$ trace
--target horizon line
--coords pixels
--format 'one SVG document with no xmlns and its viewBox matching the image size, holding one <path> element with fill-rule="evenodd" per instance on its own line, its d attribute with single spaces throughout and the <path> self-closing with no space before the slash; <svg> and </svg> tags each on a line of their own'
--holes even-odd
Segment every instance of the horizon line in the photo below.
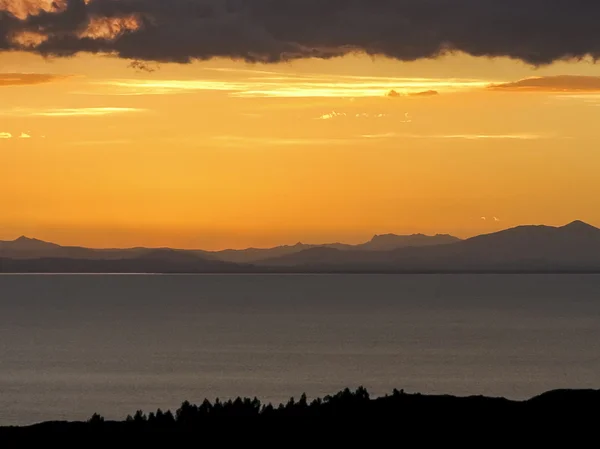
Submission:
<svg viewBox="0 0 600 449">
<path fill-rule="evenodd" d="M 94 246 L 61 244 L 54 241 L 40 239 L 23 234 L 11 240 L 0 240 L 0 243 L 13 242 L 23 239 L 32 240 L 68 248 L 82 248 L 94 250 L 133 250 L 138 249 L 161 250 L 190 251 L 200 251 L 208 253 L 216 253 L 230 251 L 267 250 L 278 248 L 292 247 L 301 245 L 317 247 L 321 247 L 333 245 L 358 246 L 371 242 L 374 238 L 384 236 L 410 237 L 421 236 L 433 238 L 436 237 L 452 237 L 461 241 L 468 240 L 480 236 L 488 235 L 521 227 L 544 227 L 561 228 L 576 223 L 582 223 L 589 226 L 598 227 L 579 219 L 574 219 L 562 225 L 532 224 L 520 224 L 504 228 L 494 231 L 477 234 L 462 238 L 449 233 L 439 233 L 427 234 L 418 232 L 406 234 L 386 233 L 375 233 L 369 240 L 358 243 L 346 243 L 339 241 L 320 243 L 306 243 L 299 241 L 293 244 L 287 244 L 285 243 L 272 246 L 258 247 L 253 246 L 236 248 L 229 247 L 221 249 L 209 250 L 198 248 L 183 248 L 167 246 L 140 246 L 140 245 L 125 247 L 102 247 Z"/>
</svg>

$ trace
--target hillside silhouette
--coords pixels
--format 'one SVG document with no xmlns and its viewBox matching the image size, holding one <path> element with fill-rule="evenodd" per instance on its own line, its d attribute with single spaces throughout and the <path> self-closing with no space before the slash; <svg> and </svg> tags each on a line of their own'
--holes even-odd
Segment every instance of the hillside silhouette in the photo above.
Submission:
<svg viewBox="0 0 600 449">
<path fill-rule="evenodd" d="M 353 245 L 340 244 L 310 245 L 301 244 L 263 249 L 230 250 L 213 252 L 198 250 L 184 250 L 165 248 L 92 249 L 80 247 L 67 247 L 24 237 L 8 242 L 0 242 L 0 273 L 70 273 L 111 273 L 279 273 L 294 272 L 317 273 L 407 273 L 514 272 L 519 273 L 600 272 L 600 229 L 578 220 L 560 227 L 542 226 L 521 226 L 463 240 L 447 235 L 426 236 L 419 234 L 408 236 L 380 235 L 363 244 Z"/>
<path fill-rule="evenodd" d="M 586 421 L 592 422 L 595 410 L 600 406 L 600 390 L 556 390 L 522 401 L 480 396 L 459 397 L 447 395 L 433 395 L 411 394 L 395 389 L 392 393 L 374 399 L 363 386 L 353 391 L 347 388 L 335 394 L 309 400 L 305 394 L 278 405 L 263 404 L 257 397 L 210 401 L 206 399 L 198 405 L 185 401 L 175 412 L 159 410 L 148 412 L 138 410 L 122 421 L 108 421 L 96 413 L 84 422 L 47 422 L 29 426 L 0 428 L 0 438 L 6 439 L 55 434 L 84 433 L 98 434 L 115 432 L 133 434 L 164 432 L 194 432 L 204 436 L 214 433 L 224 436 L 221 427 L 213 427 L 225 418 L 231 427 L 251 423 L 253 432 L 261 430 L 277 433 L 276 427 L 282 425 L 300 432 L 297 437 L 305 436 L 306 432 L 326 432 L 350 440 L 366 431 L 375 429 L 391 431 L 396 428 L 404 433 L 410 433 L 413 426 L 434 430 L 453 422 L 455 426 L 454 431 L 462 434 L 477 423 L 478 427 L 471 430 L 481 432 L 483 428 L 517 436 L 525 429 L 534 430 L 533 422 L 546 424 L 559 423 L 563 428 L 576 419 L 579 432 L 584 431 Z M 538 441 L 551 431 L 547 427 L 545 433 L 537 435 Z M 326 427 L 314 427 L 316 423 L 326 424 Z M 342 423 L 357 425 L 351 428 Z M 445 439 L 452 435 L 440 434 Z M 587 430 L 595 431 L 594 425 Z"/>
</svg>

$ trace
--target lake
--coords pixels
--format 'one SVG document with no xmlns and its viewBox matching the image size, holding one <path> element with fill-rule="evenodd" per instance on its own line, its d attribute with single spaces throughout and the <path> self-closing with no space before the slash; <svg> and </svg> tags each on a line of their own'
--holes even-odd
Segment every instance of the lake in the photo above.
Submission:
<svg viewBox="0 0 600 449">
<path fill-rule="evenodd" d="M 176 409 L 182 401 L 200 402 L 206 397 L 258 396 L 263 401 L 279 402 L 306 392 L 310 398 L 364 385 L 375 396 L 403 388 L 408 392 L 492 395 L 523 399 L 554 388 L 600 388 L 600 275 L 143 275 L 0 275 L 0 425 L 21 424 L 60 419 L 88 419 L 95 411 L 109 418 L 123 418 L 137 410 Z"/>
</svg>

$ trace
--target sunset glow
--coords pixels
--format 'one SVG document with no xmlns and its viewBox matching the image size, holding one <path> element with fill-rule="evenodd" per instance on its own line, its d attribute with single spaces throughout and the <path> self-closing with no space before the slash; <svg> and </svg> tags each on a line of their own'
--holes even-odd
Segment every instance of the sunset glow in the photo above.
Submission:
<svg viewBox="0 0 600 449">
<path fill-rule="evenodd" d="M 144 28 L 144 14 L 93 15 L 73 39 L 91 46 L 97 41 L 97 55 L 84 51 L 68 58 L 32 54 L 27 48 L 43 48 L 51 38 L 45 28 L 17 27 L 11 37 L 22 49 L 0 54 L 0 240 L 26 234 L 62 243 L 95 246 L 163 245 L 212 249 L 330 241 L 359 242 L 377 233 L 450 233 L 463 237 L 524 223 L 562 224 L 576 218 L 600 225 L 600 210 L 597 206 L 600 137 L 595 126 L 600 112 L 600 71 L 587 57 L 579 61 L 560 61 L 538 67 L 506 57 L 478 58 L 458 51 L 443 56 L 405 61 L 353 51 L 331 59 L 305 57 L 278 62 L 242 62 L 239 58 L 213 57 L 186 63 L 119 57 L 108 51 L 112 41 L 129 43 L 125 35 Z M 69 2 L 0 0 L 0 9 L 19 19 L 64 10 Z M 482 216 L 500 218 L 483 221 Z"/>
</svg>

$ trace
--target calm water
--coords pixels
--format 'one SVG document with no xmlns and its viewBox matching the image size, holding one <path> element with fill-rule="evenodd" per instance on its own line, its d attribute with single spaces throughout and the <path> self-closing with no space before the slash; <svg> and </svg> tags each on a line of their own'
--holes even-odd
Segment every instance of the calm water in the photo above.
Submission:
<svg viewBox="0 0 600 449">
<path fill-rule="evenodd" d="M 86 419 L 95 411 L 111 418 L 122 418 L 138 409 L 175 408 L 184 400 L 246 395 L 277 402 L 306 392 L 310 397 L 364 385 L 375 395 L 390 392 L 394 387 L 423 392 L 499 395 L 522 399 L 553 388 L 600 387 L 600 276 L 456 276 L 372 276 L 214 275 L 202 276 L 4 276 L 0 276 L 0 424 L 20 424 L 52 419 Z"/>
</svg>

